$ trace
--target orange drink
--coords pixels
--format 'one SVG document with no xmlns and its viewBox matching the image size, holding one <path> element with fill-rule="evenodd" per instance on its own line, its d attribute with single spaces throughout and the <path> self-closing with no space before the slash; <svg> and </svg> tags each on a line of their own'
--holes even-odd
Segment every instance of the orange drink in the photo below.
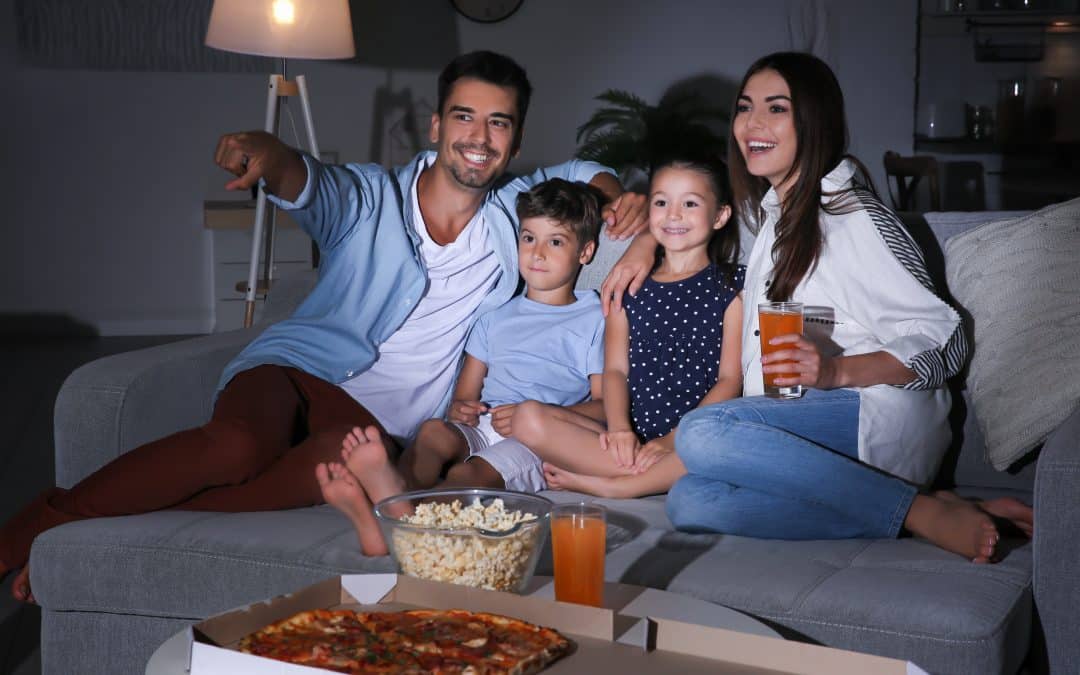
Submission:
<svg viewBox="0 0 1080 675">
<path fill-rule="evenodd" d="M 606 541 L 606 518 L 603 506 L 580 503 L 556 505 L 551 512 L 551 528 L 555 581 L 555 600 L 601 607 L 603 600 L 604 569 Z"/>
<path fill-rule="evenodd" d="M 768 344 L 771 339 L 778 336 L 792 334 L 801 334 L 803 330 L 803 303 L 779 302 L 769 302 L 758 304 L 760 341 L 762 354 L 765 355 L 793 347 L 788 343 L 774 345 Z M 802 393 L 802 384 L 779 386 L 775 384 L 776 377 L 790 377 L 798 375 L 795 371 L 782 373 L 763 373 L 765 394 L 772 397 L 783 398 L 799 398 Z M 781 360 L 780 364 L 793 362 Z"/>
</svg>

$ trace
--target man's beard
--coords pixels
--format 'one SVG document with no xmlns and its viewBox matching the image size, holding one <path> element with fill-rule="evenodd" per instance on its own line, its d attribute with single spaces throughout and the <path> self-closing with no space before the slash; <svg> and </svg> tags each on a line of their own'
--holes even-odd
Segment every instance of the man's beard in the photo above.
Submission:
<svg viewBox="0 0 1080 675">
<path fill-rule="evenodd" d="M 485 178 L 480 171 L 475 169 L 468 169 L 462 170 L 452 164 L 449 168 L 451 174 L 457 182 L 463 186 L 476 189 L 489 187 L 494 181 L 496 176 L 493 171 L 492 176 Z"/>
<path fill-rule="evenodd" d="M 450 173 L 457 182 L 463 186 L 475 189 L 486 188 L 494 183 L 500 172 L 496 170 L 489 168 L 491 172 L 490 176 L 485 177 L 482 170 L 458 166 L 453 162 L 449 162 L 448 167 Z M 455 151 L 460 153 L 469 152 L 476 152 L 488 155 L 492 164 L 501 157 L 490 148 L 484 147 L 477 148 L 469 146 L 455 146 Z"/>
</svg>

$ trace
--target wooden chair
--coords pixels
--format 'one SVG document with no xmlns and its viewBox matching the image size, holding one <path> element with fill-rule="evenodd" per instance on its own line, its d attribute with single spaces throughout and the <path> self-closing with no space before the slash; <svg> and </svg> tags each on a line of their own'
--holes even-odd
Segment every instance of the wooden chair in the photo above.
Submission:
<svg viewBox="0 0 1080 675">
<path fill-rule="evenodd" d="M 985 173 L 983 162 L 970 160 L 951 160 L 941 165 L 941 179 L 942 209 L 949 211 L 983 211 L 987 209 L 986 200 Z"/>
<path fill-rule="evenodd" d="M 926 178 L 930 199 L 930 208 L 921 210 L 941 211 L 941 203 L 938 164 L 936 158 L 929 156 L 918 156 L 904 157 L 893 151 L 885 151 L 884 162 L 890 197 L 894 208 L 900 211 L 911 211 L 920 210 L 915 207 L 917 189 L 921 179 Z M 894 195 L 893 187 L 894 181 L 897 189 Z"/>
</svg>

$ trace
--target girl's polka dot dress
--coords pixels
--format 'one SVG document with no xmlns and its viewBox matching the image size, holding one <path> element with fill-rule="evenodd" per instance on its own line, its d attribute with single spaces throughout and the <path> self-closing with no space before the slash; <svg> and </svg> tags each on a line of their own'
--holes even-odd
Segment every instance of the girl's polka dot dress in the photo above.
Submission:
<svg viewBox="0 0 1080 675">
<path fill-rule="evenodd" d="M 743 287 L 746 266 L 711 264 L 700 272 L 682 281 L 662 283 L 649 278 L 634 298 L 628 294 L 623 298 L 629 325 L 629 390 L 631 401 L 631 417 L 635 431 L 643 442 L 665 435 L 676 427 L 681 417 L 696 406 L 717 381 L 723 331 L 723 316 L 730 302 Z"/>
</svg>

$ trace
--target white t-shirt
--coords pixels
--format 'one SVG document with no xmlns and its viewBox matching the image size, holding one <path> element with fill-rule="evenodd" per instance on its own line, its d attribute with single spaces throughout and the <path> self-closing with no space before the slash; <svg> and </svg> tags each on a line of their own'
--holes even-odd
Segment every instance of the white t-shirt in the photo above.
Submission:
<svg viewBox="0 0 1080 675">
<path fill-rule="evenodd" d="M 409 192 L 415 216 L 412 226 L 421 241 L 420 254 L 428 275 L 428 286 L 423 296 L 405 322 L 391 337 L 379 346 L 378 358 L 370 369 L 339 385 L 375 416 L 391 436 L 401 444 L 410 442 L 420 424 L 429 418 L 441 416 L 444 411 L 438 409 L 446 392 L 453 386 L 464 345 L 475 311 L 500 278 L 500 267 L 481 208 L 454 241 L 442 247 L 432 239 L 423 220 L 417 196 L 417 179 L 431 163 L 430 159 L 417 173 Z"/>
</svg>

